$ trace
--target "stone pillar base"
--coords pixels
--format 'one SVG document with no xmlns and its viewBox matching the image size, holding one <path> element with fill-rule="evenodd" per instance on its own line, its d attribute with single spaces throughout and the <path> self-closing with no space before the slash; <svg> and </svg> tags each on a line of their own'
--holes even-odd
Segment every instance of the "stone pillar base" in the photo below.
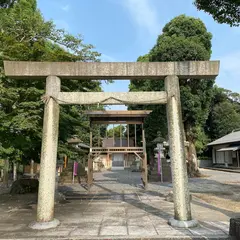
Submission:
<svg viewBox="0 0 240 240">
<path fill-rule="evenodd" d="M 198 221 L 196 220 L 183 221 L 174 219 L 175 218 L 170 218 L 168 222 L 169 224 L 170 225 L 174 227 L 183 228 L 190 228 L 197 227 L 198 225 Z"/>
<path fill-rule="evenodd" d="M 60 223 L 60 221 L 56 219 L 51 220 L 53 221 L 45 222 L 33 222 L 29 224 L 29 226 L 31 229 L 42 230 L 53 228 L 57 227 Z"/>
</svg>

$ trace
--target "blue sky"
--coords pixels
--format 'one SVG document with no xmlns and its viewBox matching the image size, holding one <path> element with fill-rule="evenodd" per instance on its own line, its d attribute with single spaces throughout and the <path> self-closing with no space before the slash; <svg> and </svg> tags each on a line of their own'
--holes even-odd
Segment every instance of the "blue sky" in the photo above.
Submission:
<svg viewBox="0 0 240 240">
<path fill-rule="evenodd" d="M 183 14 L 200 18 L 205 24 L 208 30 L 213 34 L 212 45 L 212 60 L 221 60 L 220 74 L 216 80 L 217 85 L 240 93 L 240 28 L 232 28 L 225 24 L 219 24 L 212 19 L 212 17 L 201 11 L 197 11 L 191 0 L 50 0 L 38 0 L 38 6 L 46 20 L 52 19 L 58 28 L 64 28 L 69 32 L 73 34 L 81 34 L 84 38 L 85 43 L 92 43 L 102 55 L 102 61 L 135 61 L 139 56 L 147 53 L 153 46 L 164 25 L 176 16 Z M 108 85 L 104 84 L 104 90 L 108 92 L 121 92 L 128 91 L 128 81 L 115 81 L 115 83 Z"/>
</svg>

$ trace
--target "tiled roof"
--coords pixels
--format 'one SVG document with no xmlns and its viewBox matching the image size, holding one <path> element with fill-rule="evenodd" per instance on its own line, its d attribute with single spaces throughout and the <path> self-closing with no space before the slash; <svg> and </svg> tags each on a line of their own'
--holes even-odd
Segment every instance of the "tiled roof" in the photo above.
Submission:
<svg viewBox="0 0 240 240">
<path fill-rule="evenodd" d="M 229 143 L 236 142 L 240 142 L 240 131 L 235 131 L 237 132 L 233 132 L 218 139 L 208 144 L 208 146 L 216 145 L 220 144 Z"/>
</svg>

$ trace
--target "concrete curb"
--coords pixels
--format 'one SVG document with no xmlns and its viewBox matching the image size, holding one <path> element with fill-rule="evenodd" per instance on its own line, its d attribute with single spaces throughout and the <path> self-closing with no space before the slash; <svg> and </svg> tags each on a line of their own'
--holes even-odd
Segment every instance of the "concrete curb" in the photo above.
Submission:
<svg viewBox="0 0 240 240">
<path fill-rule="evenodd" d="M 240 173 L 240 170 L 229 169 L 221 168 L 212 168 L 208 167 L 210 168 L 206 167 L 205 168 L 201 168 L 201 169 L 212 170 L 222 171 L 227 172 Z"/>
<path fill-rule="evenodd" d="M 57 236 L 53 237 L 51 236 L 31 238 L 0 238 L 0 240 L 48 240 L 111 240 L 128 240 L 126 239 L 133 240 L 207 240 L 225 240 L 230 239 L 229 236 L 222 236 L 216 235 L 214 236 L 207 237 L 203 236 L 163 236 L 165 237 L 157 236 L 141 236 L 143 237 L 135 236 L 122 236 L 124 237 L 118 236 L 108 236 L 90 237 L 86 236 L 82 237 L 59 237 Z"/>
</svg>

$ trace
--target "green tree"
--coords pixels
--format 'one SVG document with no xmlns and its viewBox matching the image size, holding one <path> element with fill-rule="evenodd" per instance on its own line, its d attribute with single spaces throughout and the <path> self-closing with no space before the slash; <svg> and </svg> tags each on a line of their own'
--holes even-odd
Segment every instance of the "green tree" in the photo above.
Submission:
<svg viewBox="0 0 240 240">
<path fill-rule="evenodd" d="M 17 0 L 0 0 L 0 8 L 8 8 L 13 6 L 16 1 L 17 3 Z"/>
<path fill-rule="evenodd" d="M 108 129 L 107 134 L 108 137 L 113 137 L 113 133 L 115 138 L 116 138 L 125 137 L 127 133 L 126 130 L 126 126 L 122 125 L 118 125 L 112 128 Z"/>
<path fill-rule="evenodd" d="M 9 8 L 0 8 L 0 109 L 0 157 L 8 158 L 12 160 L 20 159 L 28 161 L 32 159 L 38 162 L 40 155 L 43 113 L 43 103 L 40 98 L 44 93 L 45 85 L 45 81 L 35 80 L 15 80 L 8 78 L 4 75 L 3 60 L 42 61 L 98 61 L 100 54 L 94 51 L 92 45 L 84 44 L 81 36 L 74 36 L 61 29 L 57 29 L 52 21 L 45 21 L 37 7 L 36 0 L 19 0 Z M 61 106 L 60 121 L 59 154 L 76 155 L 76 152 L 66 144 L 68 138 L 75 134 L 85 142 L 89 142 L 89 121 L 84 115 L 84 111 L 96 106 L 89 107 L 83 106 Z M 73 79 L 71 80 L 62 80 L 62 91 L 101 91 L 101 86 L 99 81 L 77 81 Z"/>
<path fill-rule="evenodd" d="M 158 37 L 157 42 L 147 55 L 139 57 L 139 61 L 161 62 L 168 61 L 188 61 L 209 60 L 211 53 L 211 41 L 212 35 L 207 30 L 203 22 L 199 19 L 182 15 L 181 15 L 168 22 L 163 29 L 162 34 Z M 196 150 L 195 145 L 200 134 L 202 139 L 205 139 L 204 134 L 203 127 L 208 117 L 210 105 L 212 97 L 212 88 L 215 80 L 206 80 L 186 79 L 184 80 L 180 80 L 181 102 L 182 106 L 183 120 L 186 139 L 190 143 L 188 157 L 190 164 L 190 171 L 193 176 L 198 170 L 193 155 L 196 155 Z M 166 111 L 164 106 L 147 106 L 142 108 L 153 109 L 153 112 L 148 119 L 149 122 L 146 129 L 146 137 L 148 142 L 152 142 L 153 139 L 157 137 L 157 133 L 161 131 L 163 139 L 167 137 Z M 133 80 L 130 85 L 130 91 L 159 91 L 164 90 L 164 81 L 149 80 L 147 81 Z M 157 110 L 158 116 L 154 115 Z M 160 120 L 156 124 L 156 119 Z M 202 146 L 201 145 L 198 141 L 198 146 Z"/>
<path fill-rule="evenodd" d="M 198 8 L 196 9 L 202 10 L 209 14 L 213 16 L 214 20 L 215 20 L 220 23 L 225 23 L 230 25 L 231 26 L 239 26 L 240 22 L 240 1 L 238 0 L 195 0 L 194 4 Z"/>
<path fill-rule="evenodd" d="M 214 97 L 212 101 L 210 113 L 205 127 L 205 131 L 209 137 L 211 141 L 213 141 L 237 129 L 240 129 L 240 94 L 232 92 L 228 90 L 214 86 Z"/>
</svg>

